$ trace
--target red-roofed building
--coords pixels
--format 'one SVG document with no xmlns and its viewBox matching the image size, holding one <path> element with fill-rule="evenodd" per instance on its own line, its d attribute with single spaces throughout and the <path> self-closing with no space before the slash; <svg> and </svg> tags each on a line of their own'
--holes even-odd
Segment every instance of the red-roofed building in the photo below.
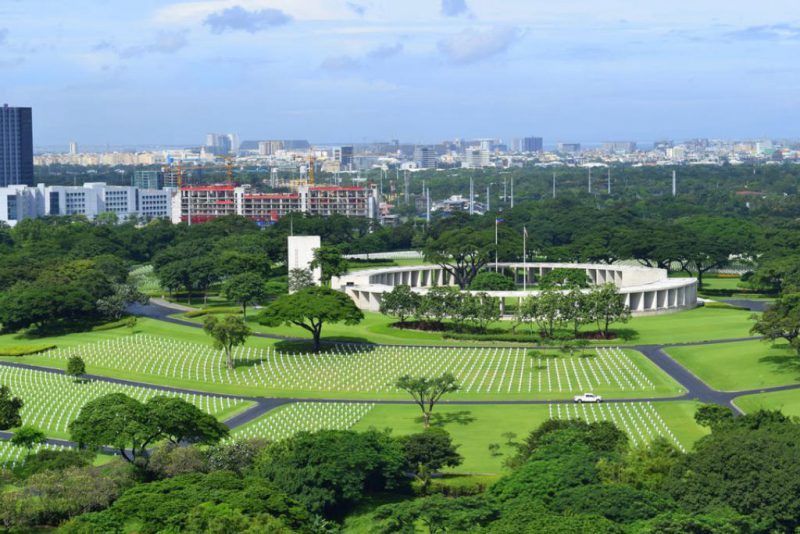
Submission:
<svg viewBox="0 0 800 534">
<path fill-rule="evenodd" d="M 300 185 L 295 192 L 289 194 L 267 193 L 254 193 L 247 187 L 237 187 L 225 185 L 191 186 L 182 187 L 174 199 L 173 212 L 173 221 L 194 223 L 203 222 L 227 215 L 236 214 L 261 222 L 273 222 L 291 212 L 302 212 L 317 215 L 328 216 L 337 214 L 346 216 L 372 218 L 377 215 L 377 190 L 373 187 L 343 186 L 314 186 Z"/>
</svg>

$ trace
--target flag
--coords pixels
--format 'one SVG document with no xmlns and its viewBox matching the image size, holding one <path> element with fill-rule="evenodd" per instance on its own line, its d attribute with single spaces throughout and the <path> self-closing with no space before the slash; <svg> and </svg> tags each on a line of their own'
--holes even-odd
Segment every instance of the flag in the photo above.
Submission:
<svg viewBox="0 0 800 534">
<path fill-rule="evenodd" d="M 523 235 L 526 240 L 528 237 L 527 227 L 525 225 L 523 228 Z"/>
<path fill-rule="evenodd" d="M 496 225 L 504 222 L 504 219 L 500 218 L 496 218 L 495 222 L 496 224 Z"/>
</svg>

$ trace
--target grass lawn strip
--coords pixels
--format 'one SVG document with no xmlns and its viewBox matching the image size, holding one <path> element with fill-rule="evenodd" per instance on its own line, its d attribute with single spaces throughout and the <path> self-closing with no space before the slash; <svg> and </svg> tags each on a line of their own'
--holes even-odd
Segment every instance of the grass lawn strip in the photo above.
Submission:
<svg viewBox="0 0 800 534">
<path fill-rule="evenodd" d="M 788 390 L 776 392 L 751 395 L 740 397 L 734 400 L 734 404 L 747 414 L 761 409 L 768 410 L 779 410 L 785 415 L 789 416 L 800 417 L 800 390 Z"/>
<path fill-rule="evenodd" d="M 712 387 L 722 391 L 739 391 L 800 383 L 800 357 L 784 343 L 772 344 L 762 341 L 747 341 L 742 342 L 700 346 L 674 347 L 666 349 L 667 353 Z"/>
</svg>

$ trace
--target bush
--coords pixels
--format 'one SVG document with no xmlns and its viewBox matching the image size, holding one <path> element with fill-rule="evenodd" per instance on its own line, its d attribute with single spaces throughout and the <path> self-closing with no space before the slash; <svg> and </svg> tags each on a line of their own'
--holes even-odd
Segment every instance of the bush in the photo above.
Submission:
<svg viewBox="0 0 800 534">
<path fill-rule="evenodd" d="M 92 331 L 105 331 L 114 329 L 126 326 L 128 326 L 128 319 L 124 318 L 119 320 L 99 325 L 92 328 Z"/>
<path fill-rule="evenodd" d="M 194 318 L 201 317 L 208 315 L 221 314 L 237 314 L 241 312 L 241 308 L 237 307 L 219 307 L 215 308 L 208 308 L 191 311 L 184 314 L 184 317 L 190 318 Z"/>
<path fill-rule="evenodd" d="M 52 344 L 41 344 L 37 345 L 13 346 L 0 347 L 0 356 L 22 356 L 35 354 L 47 351 L 56 348 L 56 345 Z"/>
<path fill-rule="evenodd" d="M 727 303 L 723 302 L 713 301 L 703 302 L 703 307 L 708 308 L 714 309 L 718 309 L 741 310 L 748 311 L 748 308 Z"/>
<path fill-rule="evenodd" d="M 490 333 L 449 332 L 447 332 L 443 334 L 444 339 L 463 340 L 486 341 L 499 341 L 517 343 L 537 343 L 542 340 L 539 336 L 530 334 L 506 332 Z"/>
<path fill-rule="evenodd" d="M 43 449 L 38 452 L 27 457 L 24 463 L 16 467 L 14 472 L 19 478 L 24 479 L 36 474 L 47 471 L 61 471 L 73 467 L 85 467 L 91 465 L 94 455 L 93 453 L 84 450 L 70 449 L 58 451 Z"/>
</svg>

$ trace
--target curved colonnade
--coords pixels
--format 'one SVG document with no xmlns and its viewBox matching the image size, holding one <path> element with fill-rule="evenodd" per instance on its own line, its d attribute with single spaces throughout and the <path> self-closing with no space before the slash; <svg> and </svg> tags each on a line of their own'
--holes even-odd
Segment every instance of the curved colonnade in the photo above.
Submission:
<svg viewBox="0 0 800 534">
<path fill-rule="evenodd" d="M 533 283 L 544 274 L 556 268 L 583 269 L 593 284 L 613 283 L 625 297 L 625 301 L 634 316 L 669 313 L 697 307 L 697 280 L 693 278 L 669 278 L 666 270 L 647 267 L 599 264 L 540 263 L 493 263 L 486 266 L 489 271 L 496 269 L 513 274 L 518 284 Z M 456 285 L 453 276 L 438 265 L 422 265 L 418 266 L 380 268 L 353 272 L 332 279 L 332 287 L 339 289 L 351 297 L 361 310 L 379 311 L 382 294 L 399 285 L 409 285 L 416 293 L 425 294 L 433 286 Z M 485 291 L 491 296 L 500 298 L 502 313 L 508 299 L 522 299 L 531 294 L 538 294 L 536 287 L 526 290 L 498 291 Z"/>
</svg>

